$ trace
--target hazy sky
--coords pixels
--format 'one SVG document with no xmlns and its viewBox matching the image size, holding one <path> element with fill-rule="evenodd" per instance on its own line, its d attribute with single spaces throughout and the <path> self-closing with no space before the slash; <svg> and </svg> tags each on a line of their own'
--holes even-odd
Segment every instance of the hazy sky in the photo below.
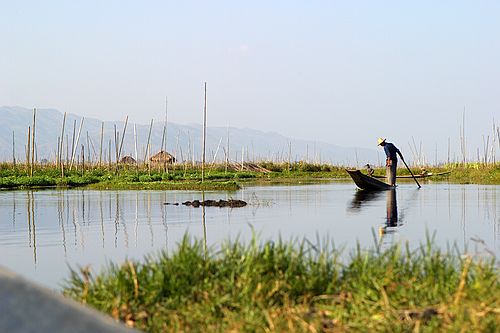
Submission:
<svg viewBox="0 0 500 333">
<path fill-rule="evenodd" d="M 0 105 L 17 105 L 27 107 L 49 107 L 86 116 L 109 120 L 124 119 L 127 114 L 133 122 L 148 123 L 151 118 L 164 119 L 165 95 L 168 99 L 169 121 L 180 123 L 202 123 L 203 81 L 208 83 L 208 126 L 248 127 L 300 138 L 364 147 L 375 147 L 377 136 L 384 136 L 407 151 L 412 137 L 433 155 L 436 144 L 443 155 L 449 138 L 456 149 L 464 105 L 466 109 L 466 128 L 472 150 L 482 143 L 482 135 L 491 135 L 494 117 L 499 125 L 500 113 L 500 1 L 136 1 L 12 1 L 0 0 Z"/>
</svg>

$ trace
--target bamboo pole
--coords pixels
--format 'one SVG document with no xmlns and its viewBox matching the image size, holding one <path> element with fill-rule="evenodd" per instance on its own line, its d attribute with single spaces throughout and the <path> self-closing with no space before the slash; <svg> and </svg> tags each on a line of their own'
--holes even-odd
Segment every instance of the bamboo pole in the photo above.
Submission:
<svg viewBox="0 0 500 333">
<path fill-rule="evenodd" d="M 114 137 L 115 153 L 115 162 L 118 163 L 118 136 L 116 126 L 116 124 L 114 124 Z"/>
<path fill-rule="evenodd" d="M 151 146 L 148 142 L 147 151 L 147 157 L 148 165 L 147 163 L 148 167 L 148 174 L 151 175 L 151 171 L 150 154 L 150 148 Z"/>
<path fill-rule="evenodd" d="M 207 108 L 207 84 L 205 81 L 204 86 L 204 99 L 203 126 L 203 130 L 202 151 L 202 176 L 201 180 L 203 183 L 204 179 L 205 157 L 206 145 L 206 128 Z"/>
<path fill-rule="evenodd" d="M 146 147 L 146 151 L 144 159 L 144 163 L 148 163 L 149 166 L 149 146 L 151 135 L 153 124 L 153 120 L 152 118 L 150 125 Z"/>
<path fill-rule="evenodd" d="M 70 170 L 71 170 L 73 166 L 74 160 L 76 153 L 76 151 L 78 144 L 80 136 L 84 121 L 84 118 L 82 118 L 80 124 L 79 130 L 77 135 L 76 140 L 74 147 L 74 149 L 72 153 L 70 165 Z"/>
<path fill-rule="evenodd" d="M 87 149 L 88 153 L 87 154 L 87 160 L 90 164 L 91 160 L 91 158 L 90 143 L 88 131 L 86 131 L 86 135 Z"/>
<path fill-rule="evenodd" d="M 165 120 L 162 137 L 162 142 L 161 149 L 163 152 L 163 150 L 167 151 L 167 121 L 168 103 L 168 96 L 166 96 L 165 103 Z"/>
<path fill-rule="evenodd" d="M 244 167 L 244 146 L 242 146 L 241 162 L 241 171 L 243 171 Z"/>
<path fill-rule="evenodd" d="M 101 125 L 101 131 L 100 144 L 99 161 L 99 167 L 101 167 L 102 159 L 102 152 L 103 140 L 104 126 L 104 122 L 102 122 Z"/>
<path fill-rule="evenodd" d="M 92 154 L 93 158 L 91 160 L 89 157 L 89 162 L 93 164 L 94 158 L 98 157 L 97 156 L 96 150 L 91 137 L 89 137 L 90 148 L 89 146 L 88 149 L 92 148 L 93 156 Z"/>
<path fill-rule="evenodd" d="M 226 148 L 225 153 L 225 172 L 226 174 L 228 170 L 229 158 L 229 124 L 227 127 Z"/>
<path fill-rule="evenodd" d="M 134 147 L 135 155 L 136 165 L 136 169 L 138 166 L 138 162 L 139 164 L 138 158 L 137 141 L 137 133 L 136 124 L 134 124 Z"/>
<path fill-rule="evenodd" d="M 31 155 L 30 176 L 31 178 L 33 175 L 33 169 L 35 161 L 35 133 L 36 115 L 36 108 L 34 108 L 33 111 L 33 122 L 32 139 L 32 143 L 31 150 L 32 148 Z"/>
<path fill-rule="evenodd" d="M 66 159 L 65 157 L 66 164 L 68 163 L 69 159 L 69 136 L 70 135 L 66 134 Z"/>
<path fill-rule="evenodd" d="M 109 139 L 108 142 L 108 168 L 111 169 L 111 139 Z"/>
<path fill-rule="evenodd" d="M 81 146 L 82 163 L 82 175 L 84 174 L 85 170 L 85 146 L 83 143 Z"/>
<path fill-rule="evenodd" d="M 121 138 L 120 146 L 118 154 L 118 159 L 120 159 L 123 146 L 124 139 L 128 122 L 128 116 L 127 114 L 126 118 L 122 135 L 122 140 Z"/>
<path fill-rule="evenodd" d="M 59 159 L 60 149 L 60 138 L 58 135 L 57 142 L 57 149 L 55 157 L 55 161 L 56 169 L 60 168 L 59 167 L 59 161 L 58 157 Z"/>
<path fill-rule="evenodd" d="M 63 119 L 61 133 L 60 147 L 58 157 L 57 156 L 58 162 L 61 166 L 61 172 L 62 178 L 64 175 L 64 164 L 62 160 L 62 156 L 64 135 L 65 125 L 67 113 L 65 112 L 63 116 Z"/>
<path fill-rule="evenodd" d="M 31 148 L 30 150 L 31 144 L 31 126 L 29 126 L 28 129 L 28 134 L 26 154 L 26 158 L 27 174 L 29 174 L 30 166 L 30 156 Z"/>
<path fill-rule="evenodd" d="M 14 168 L 16 166 L 15 149 L 15 133 L 16 132 L 12 131 L 12 150 L 13 164 Z"/>
<path fill-rule="evenodd" d="M 71 153 L 70 162 L 73 158 L 73 157 L 75 146 L 76 127 L 77 120 L 75 118 L 74 122 L 72 138 Z"/>
</svg>

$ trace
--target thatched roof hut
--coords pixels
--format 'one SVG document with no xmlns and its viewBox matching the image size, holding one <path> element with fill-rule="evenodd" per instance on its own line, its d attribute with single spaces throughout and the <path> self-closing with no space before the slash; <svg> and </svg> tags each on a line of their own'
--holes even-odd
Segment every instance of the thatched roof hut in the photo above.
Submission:
<svg viewBox="0 0 500 333">
<path fill-rule="evenodd" d="M 132 156 L 128 155 L 126 156 L 125 156 L 120 159 L 120 163 L 123 164 L 136 164 L 136 161 Z"/>
<path fill-rule="evenodd" d="M 150 161 L 154 163 L 166 163 L 171 164 L 175 162 L 175 157 L 167 152 L 162 150 L 156 154 L 151 157 L 150 156 Z"/>
</svg>

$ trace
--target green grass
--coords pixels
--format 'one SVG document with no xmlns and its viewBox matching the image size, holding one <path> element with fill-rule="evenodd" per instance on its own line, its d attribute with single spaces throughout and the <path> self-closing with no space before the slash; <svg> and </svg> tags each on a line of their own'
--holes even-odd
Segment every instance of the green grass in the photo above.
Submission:
<svg viewBox="0 0 500 333">
<path fill-rule="evenodd" d="M 225 170 L 224 164 L 217 164 L 206 169 L 203 185 L 201 181 L 201 168 L 184 165 L 169 166 L 169 171 L 158 168 L 148 169 L 142 166 L 137 169 L 133 166 L 108 166 L 88 168 L 84 170 L 65 170 L 65 176 L 61 178 L 61 171 L 50 165 L 43 166 L 37 165 L 34 169 L 34 176 L 29 178 L 27 165 L 14 165 L 7 163 L 0 163 L 0 188 L 7 189 L 23 188 L 64 187 L 86 186 L 98 189 L 193 189 L 233 190 L 238 188 L 240 183 L 278 183 L 282 182 L 295 183 L 310 180 L 320 180 L 344 178 L 349 178 L 343 167 L 324 164 L 314 164 L 302 162 L 285 163 L 262 162 L 258 164 L 271 172 Z M 452 164 L 441 167 L 426 167 L 427 171 L 435 173 L 451 171 L 449 175 L 428 178 L 433 181 L 448 181 L 454 183 L 500 184 L 500 163 L 486 166 L 476 163 L 470 163 L 465 165 L 457 164 Z M 377 168 L 374 174 L 385 175 L 385 168 Z M 398 174 L 409 174 L 406 168 L 400 166 Z M 413 168 L 413 173 L 420 173 L 420 169 Z"/>
<path fill-rule="evenodd" d="M 314 245 L 308 242 L 266 242 L 259 244 L 255 239 L 248 244 L 238 242 L 226 243 L 219 249 L 205 249 L 202 242 L 185 237 L 173 253 L 162 252 L 149 256 L 142 262 L 128 261 L 120 265 L 112 264 L 101 274 L 95 275 L 88 269 L 73 271 L 62 290 L 65 295 L 107 313 L 131 326 L 150 332 L 342 332 L 347 331 L 364 332 L 455 331 L 494 332 L 498 330 L 500 315 L 500 292 L 498 268 L 494 260 L 476 259 L 453 252 L 442 252 L 429 242 L 416 250 L 395 246 L 383 251 L 376 247 L 370 250 L 355 249 L 347 259 L 341 260 L 343 254 L 327 242 Z"/>
<path fill-rule="evenodd" d="M 469 163 L 467 164 L 449 164 L 438 167 L 429 166 L 424 168 L 427 172 L 431 172 L 435 174 L 449 171 L 449 174 L 438 176 L 434 176 L 429 178 L 419 179 L 419 182 L 425 182 L 426 180 L 435 181 L 447 181 L 451 183 L 464 184 L 483 184 L 500 185 L 500 162 L 493 166 L 492 164 L 486 165 L 479 163 Z M 406 168 L 401 162 L 398 166 L 397 175 L 411 175 Z M 385 175 L 385 168 L 378 168 L 374 170 L 376 175 Z M 423 170 L 419 168 L 412 168 L 413 174 L 418 174 Z"/>
</svg>

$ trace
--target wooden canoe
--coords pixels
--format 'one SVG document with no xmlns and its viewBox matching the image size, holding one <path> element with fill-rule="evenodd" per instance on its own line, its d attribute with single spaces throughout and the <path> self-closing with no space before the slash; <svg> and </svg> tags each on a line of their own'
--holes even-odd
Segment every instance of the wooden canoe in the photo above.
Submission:
<svg viewBox="0 0 500 333">
<path fill-rule="evenodd" d="M 365 190 L 369 190 L 373 191 L 394 189 L 395 187 L 381 181 L 377 179 L 364 174 L 359 170 L 346 170 L 349 174 L 355 183 L 360 189 Z"/>
<path fill-rule="evenodd" d="M 426 178 L 434 176 L 438 176 L 450 174 L 452 172 L 450 171 L 446 171 L 448 172 L 435 173 L 429 172 L 431 173 L 421 174 L 414 174 L 415 178 Z M 410 175 L 399 175 L 395 177 L 398 179 L 410 179 L 414 178 Z M 372 177 L 380 179 L 385 179 L 386 177 L 387 176 L 376 175 L 372 176 Z"/>
</svg>

